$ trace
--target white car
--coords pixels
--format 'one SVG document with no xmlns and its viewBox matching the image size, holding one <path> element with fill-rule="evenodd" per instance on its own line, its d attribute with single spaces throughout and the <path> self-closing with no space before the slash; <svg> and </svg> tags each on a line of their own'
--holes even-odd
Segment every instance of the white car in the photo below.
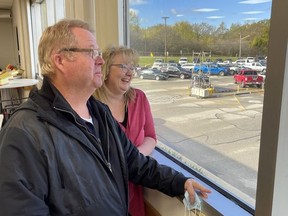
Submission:
<svg viewBox="0 0 288 216">
<path fill-rule="evenodd" d="M 181 67 L 185 69 L 187 69 L 191 71 L 193 70 L 196 64 L 197 63 L 184 63 L 186 64 L 182 64 Z"/>
<path fill-rule="evenodd" d="M 239 59 L 234 62 L 231 63 L 233 64 L 240 65 L 244 65 L 245 63 L 245 59 Z"/>
<path fill-rule="evenodd" d="M 243 65 L 247 67 L 248 67 L 258 72 L 266 71 L 266 66 L 263 66 L 261 63 L 257 62 L 253 62 L 251 63 L 247 63 Z"/>
<path fill-rule="evenodd" d="M 186 57 L 181 57 L 178 62 L 180 65 L 187 63 L 188 63 L 188 58 Z"/>
<path fill-rule="evenodd" d="M 156 69 L 160 70 L 160 68 L 164 67 L 168 67 L 169 65 L 169 63 L 154 62 L 152 66 L 152 69 Z"/>
<path fill-rule="evenodd" d="M 245 63 L 250 63 L 255 62 L 255 58 L 253 57 L 247 57 L 245 61 L 247 62 Z"/>
</svg>

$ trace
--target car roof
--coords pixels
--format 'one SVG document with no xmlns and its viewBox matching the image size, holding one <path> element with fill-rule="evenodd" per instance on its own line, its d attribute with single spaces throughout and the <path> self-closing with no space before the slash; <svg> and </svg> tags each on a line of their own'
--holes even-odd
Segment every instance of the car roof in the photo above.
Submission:
<svg viewBox="0 0 288 216">
<path fill-rule="evenodd" d="M 249 69 L 242 69 L 241 71 L 245 72 L 243 73 L 250 72 L 257 73 L 257 71 Z"/>
</svg>

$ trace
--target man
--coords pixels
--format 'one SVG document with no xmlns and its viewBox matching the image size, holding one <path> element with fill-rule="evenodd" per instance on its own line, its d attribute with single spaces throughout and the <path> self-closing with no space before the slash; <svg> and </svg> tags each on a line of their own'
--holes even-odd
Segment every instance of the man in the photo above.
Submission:
<svg viewBox="0 0 288 216">
<path fill-rule="evenodd" d="M 44 31 L 39 43 L 38 54 L 43 77 L 43 84 L 40 90 L 35 89 L 31 91 L 28 101 L 22 104 L 14 113 L 1 131 L 0 136 L 0 203 L 1 215 L 128 215 L 128 180 L 141 185 L 157 189 L 171 196 L 184 194 L 186 189 L 190 194 L 191 202 L 194 202 L 194 189 L 199 190 L 205 198 L 210 191 L 191 179 L 185 177 L 171 168 L 159 165 L 152 158 L 143 156 L 127 138 L 113 117 L 108 107 L 90 96 L 102 83 L 101 66 L 104 62 L 102 58 L 95 38 L 88 24 L 79 20 L 62 20 Z"/>
</svg>

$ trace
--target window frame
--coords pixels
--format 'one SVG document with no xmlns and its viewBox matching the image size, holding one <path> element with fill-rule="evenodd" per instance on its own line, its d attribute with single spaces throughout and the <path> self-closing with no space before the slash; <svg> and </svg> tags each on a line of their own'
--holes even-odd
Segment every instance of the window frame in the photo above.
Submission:
<svg viewBox="0 0 288 216">
<path fill-rule="evenodd" d="M 288 163 L 287 152 L 288 134 L 285 130 L 288 126 L 288 53 L 287 36 L 288 38 L 287 27 L 282 20 L 288 20 L 288 15 L 285 10 L 288 7 L 286 1 L 273 0 L 272 6 L 270 32 L 269 51 L 269 56 L 267 66 L 267 77 L 265 83 L 265 88 L 261 134 L 258 178 L 255 213 L 257 215 L 285 215 L 288 211 L 288 206 L 285 202 L 288 198 L 288 184 L 285 180 L 288 175 L 287 167 Z M 118 13 L 117 17 L 118 33 L 118 44 L 123 44 L 129 46 L 128 21 L 128 14 L 129 4 L 128 0 L 118 0 Z M 43 30 L 35 32 L 35 28 L 33 34 L 33 44 L 38 44 L 38 39 Z M 34 46 L 34 64 L 38 62 L 36 49 Z M 35 65 L 36 71 L 38 71 L 37 65 Z M 274 74 L 272 71 L 278 71 Z M 66 4 L 67 0 L 63 0 Z M 36 23 L 36 20 L 31 21 Z M 171 161 L 175 159 L 170 158 Z M 97 2 L 100 0 L 94 0 Z"/>
</svg>

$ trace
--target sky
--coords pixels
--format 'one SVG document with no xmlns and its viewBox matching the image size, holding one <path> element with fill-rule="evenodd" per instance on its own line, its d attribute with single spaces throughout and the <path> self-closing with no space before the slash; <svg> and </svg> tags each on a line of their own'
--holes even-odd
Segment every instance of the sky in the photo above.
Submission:
<svg viewBox="0 0 288 216">
<path fill-rule="evenodd" d="M 165 23 L 169 26 L 181 21 L 186 21 L 192 24 L 204 22 L 217 27 L 221 22 L 225 23 L 226 28 L 229 28 L 233 24 L 243 24 L 257 22 L 266 19 L 270 19 L 272 0 L 129 0 L 130 10 L 136 13 L 140 21 L 140 26 L 143 28 Z M 165 19 L 163 17 L 169 17 Z"/>
</svg>

